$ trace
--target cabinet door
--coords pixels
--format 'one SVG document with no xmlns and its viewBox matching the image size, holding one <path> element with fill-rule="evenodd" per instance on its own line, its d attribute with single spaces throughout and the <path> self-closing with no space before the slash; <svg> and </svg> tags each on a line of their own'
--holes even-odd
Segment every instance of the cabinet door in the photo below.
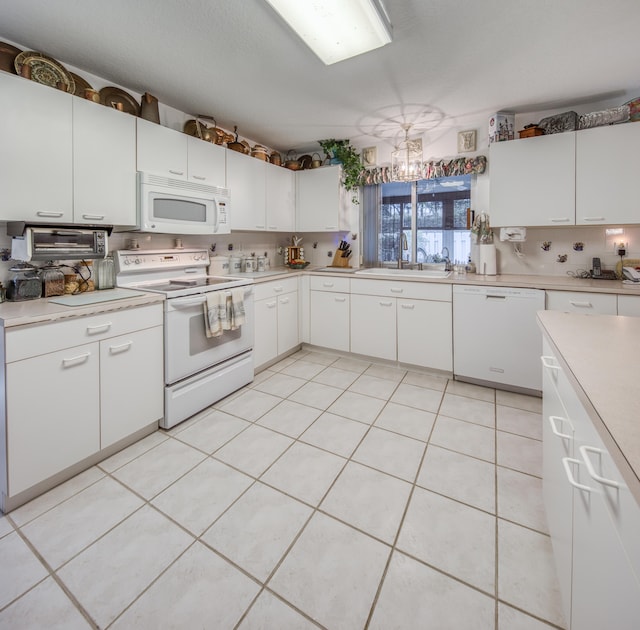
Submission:
<svg viewBox="0 0 640 630">
<path fill-rule="evenodd" d="M 233 151 L 227 151 L 227 187 L 230 192 L 230 208 L 229 213 L 231 229 L 236 230 L 265 230 L 266 226 L 265 213 L 265 162 Z"/>
<path fill-rule="evenodd" d="M 350 337 L 351 343 L 351 352 L 364 355 L 392 360 L 396 360 L 396 300 L 392 298 L 358 295 L 353 294 L 351 299 Z"/>
<path fill-rule="evenodd" d="M 577 133 L 576 140 L 576 224 L 583 225 L 621 223 L 625 224 L 640 223 L 638 200 L 640 196 L 640 181 L 638 177 L 640 162 L 638 151 L 640 144 L 640 128 L 632 123 L 583 130 Z"/>
<path fill-rule="evenodd" d="M 452 371 L 453 360 L 452 333 L 452 310 L 450 302 L 443 302 L 399 299 L 397 301 L 397 327 L 398 361 L 419 366 L 448 371 Z"/>
<path fill-rule="evenodd" d="M 588 314 L 602 314 L 617 315 L 617 303 L 616 296 L 612 294 L 591 293 L 585 292 L 555 291 L 551 290 L 546 292 L 546 310 L 552 310 Z"/>
<path fill-rule="evenodd" d="M 340 166 L 330 166 L 321 168 L 307 170 L 296 172 L 297 220 L 297 228 L 301 231 L 312 232 L 335 231 L 339 230 L 339 219 L 342 200 L 340 192 Z"/>
<path fill-rule="evenodd" d="M 137 170 L 158 174 L 173 178 L 187 179 L 187 144 L 189 136 L 185 134 L 163 126 L 138 118 L 137 123 Z"/>
<path fill-rule="evenodd" d="M 281 231 L 290 232 L 295 230 L 295 173 L 289 169 L 266 164 L 266 227 L 268 231 Z"/>
<path fill-rule="evenodd" d="M 99 343 L 92 343 L 11 363 L 6 366 L 7 419 L 8 494 L 13 496 L 77 463 L 100 450 L 99 405 Z"/>
<path fill-rule="evenodd" d="M 0 156 L 0 219 L 55 222 L 72 222 L 72 95 L 6 73 L 0 73 L 0 137 L 3 141 Z"/>
<path fill-rule="evenodd" d="M 100 341 L 100 368 L 101 390 L 100 402 L 101 414 L 101 448 L 105 448 L 162 418 L 164 402 L 163 397 L 163 328 L 159 326 Z"/>
<path fill-rule="evenodd" d="M 194 137 L 187 137 L 188 149 L 188 179 L 195 182 L 212 186 L 222 187 L 226 187 L 226 150 L 222 147 L 202 140 Z"/>
<path fill-rule="evenodd" d="M 617 315 L 640 317 L 640 296 L 618 295 L 617 298 Z"/>
<path fill-rule="evenodd" d="M 126 225 L 136 225 L 136 121 L 134 117 L 83 99 L 73 99 L 73 161 L 74 221 L 80 223 Z"/>
<path fill-rule="evenodd" d="M 324 291 L 310 291 L 310 343 L 319 346 L 348 352 L 350 348 L 350 295 L 343 293 L 336 293 Z"/>
<path fill-rule="evenodd" d="M 278 298 L 278 303 L 277 346 L 278 354 L 281 354 L 299 345 L 298 304 L 298 291 L 284 294 Z"/>
<path fill-rule="evenodd" d="M 263 300 L 256 300 L 254 304 L 255 312 L 254 351 L 254 362 L 256 367 L 259 367 L 278 356 L 278 327 L 277 310 L 278 304 L 277 297 Z"/>
<path fill-rule="evenodd" d="M 489 212 L 493 226 L 531 226 L 574 225 L 575 218 L 575 131 L 545 136 L 495 143 L 490 146 L 490 205 Z"/>
</svg>

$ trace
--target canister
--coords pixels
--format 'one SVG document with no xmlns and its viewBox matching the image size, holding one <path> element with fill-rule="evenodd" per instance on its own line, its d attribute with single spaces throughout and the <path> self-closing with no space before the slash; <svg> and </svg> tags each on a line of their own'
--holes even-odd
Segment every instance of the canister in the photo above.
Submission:
<svg viewBox="0 0 640 630">
<path fill-rule="evenodd" d="M 229 273 L 230 263 L 230 259 L 225 256 L 211 256 L 209 259 L 210 262 L 208 270 L 209 275 L 215 276 L 226 275 Z"/>
<path fill-rule="evenodd" d="M 252 272 L 256 270 L 256 261 L 254 257 L 248 256 L 243 259 L 242 267 L 242 271 L 247 273 Z"/>
<path fill-rule="evenodd" d="M 237 256 L 231 256 L 229 259 L 229 273 L 233 274 L 242 273 L 242 258 Z"/>
<path fill-rule="evenodd" d="M 256 259 L 256 271 L 261 272 L 266 270 L 266 260 L 264 256 L 258 256 Z"/>
</svg>

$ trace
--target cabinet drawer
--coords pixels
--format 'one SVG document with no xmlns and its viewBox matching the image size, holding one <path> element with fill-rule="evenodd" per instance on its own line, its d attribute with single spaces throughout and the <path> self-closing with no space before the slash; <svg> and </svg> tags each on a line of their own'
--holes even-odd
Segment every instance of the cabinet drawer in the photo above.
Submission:
<svg viewBox="0 0 640 630">
<path fill-rule="evenodd" d="M 310 278 L 310 290 L 315 291 L 323 291 L 345 293 L 349 293 L 350 289 L 350 282 L 349 278 L 324 277 L 312 276 Z"/>
<path fill-rule="evenodd" d="M 617 315 L 640 317 L 640 296 L 624 295 L 617 295 Z"/>
<path fill-rule="evenodd" d="M 298 281 L 297 277 L 293 277 L 280 280 L 276 280 L 255 285 L 255 300 L 265 299 L 286 293 L 296 291 L 298 287 Z"/>
<path fill-rule="evenodd" d="M 452 290 L 450 284 L 431 283 L 421 282 L 409 282 L 385 280 L 351 279 L 351 293 L 356 294 L 373 295 L 387 297 L 401 297 L 415 299 L 419 299 L 441 301 L 452 301 Z"/>
<path fill-rule="evenodd" d="M 9 363 L 31 357 L 41 355 L 71 347 L 163 324 L 163 315 L 161 303 L 114 312 L 110 312 L 51 323 L 9 329 L 6 334 L 6 362 Z"/>
<path fill-rule="evenodd" d="M 617 315 L 617 302 L 616 295 L 610 294 L 579 292 L 551 291 L 546 291 L 546 309 L 567 312 Z"/>
</svg>

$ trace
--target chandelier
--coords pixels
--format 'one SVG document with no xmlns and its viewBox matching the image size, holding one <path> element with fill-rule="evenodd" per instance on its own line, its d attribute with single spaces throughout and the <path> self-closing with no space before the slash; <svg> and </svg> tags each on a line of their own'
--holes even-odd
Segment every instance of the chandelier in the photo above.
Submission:
<svg viewBox="0 0 640 630">
<path fill-rule="evenodd" d="M 406 123 L 401 125 L 405 134 L 404 138 L 392 153 L 392 181 L 414 181 L 421 178 L 423 157 L 422 144 L 422 139 L 417 139 L 413 140 L 409 139 L 409 131 L 412 125 Z"/>
</svg>

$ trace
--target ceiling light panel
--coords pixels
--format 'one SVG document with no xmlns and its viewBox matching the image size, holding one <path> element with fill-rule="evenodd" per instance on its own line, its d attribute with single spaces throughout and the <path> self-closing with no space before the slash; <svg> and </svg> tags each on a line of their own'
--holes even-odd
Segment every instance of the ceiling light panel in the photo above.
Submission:
<svg viewBox="0 0 640 630">
<path fill-rule="evenodd" d="M 385 45 L 391 42 L 391 26 L 384 8 L 378 0 L 266 0 L 323 62 L 328 65 L 353 57 Z"/>
</svg>

